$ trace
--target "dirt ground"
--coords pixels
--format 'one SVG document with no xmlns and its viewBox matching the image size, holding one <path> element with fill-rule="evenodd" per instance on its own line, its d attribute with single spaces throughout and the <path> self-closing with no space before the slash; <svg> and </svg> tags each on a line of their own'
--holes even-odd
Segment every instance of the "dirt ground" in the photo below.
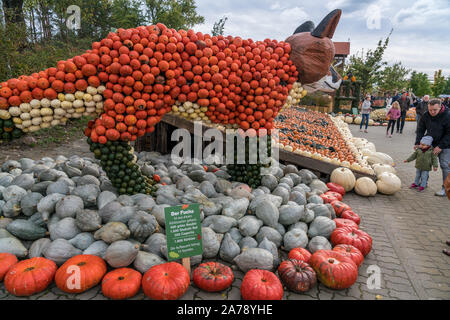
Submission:
<svg viewBox="0 0 450 320">
<path fill-rule="evenodd" d="M 68 157 L 75 154 L 81 156 L 93 157 L 93 155 L 90 151 L 85 137 L 74 137 L 74 138 L 59 144 L 54 143 L 45 145 L 36 144 L 34 148 L 22 142 L 24 140 L 20 139 L 6 144 L 0 144 L 0 163 L 3 163 L 8 160 L 17 160 L 24 157 L 36 160 L 46 157 L 56 158 L 56 156 L 61 155 Z"/>
</svg>

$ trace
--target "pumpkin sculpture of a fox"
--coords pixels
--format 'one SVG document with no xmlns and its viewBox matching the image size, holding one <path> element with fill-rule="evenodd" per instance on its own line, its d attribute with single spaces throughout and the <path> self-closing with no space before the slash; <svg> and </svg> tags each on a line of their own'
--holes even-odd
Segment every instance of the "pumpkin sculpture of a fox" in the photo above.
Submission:
<svg viewBox="0 0 450 320">
<path fill-rule="evenodd" d="M 212 36 L 198 32 L 170 29 L 161 24 L 131 29 L 120 29 L 98 42 L 94 42 L 90 51 L 66 61 L 59 61 L 56 68 L 49 68 L 44 71 L 2 83 L 0 90 L 0 109 L 11 113 L 17 127 L 21 129 L 47 127 L 42 124 L 68 118 L 78 106 L 55 102 L 61 94 L 72 95 L 94 88 L 94 93 L 88 100 L 96 96 L 94 105 L 99 116 L 96 120 L 90 121 L 85 132 L 91 147 L 113 183 L 121 193 L 151 192 L 148 182 L 136 172 L 133 184 L 123 183 L 121 178 L 138 170 L 131 154 L 122 154 L 118 159 L 101 152 L 103 148 L 113 154 L 131 150 L 129 142 L 155 130 L 155 126 L 165 114 L 171 111 L 173 105 L 189 101 L 199 106 L 202 119 L 247 130 L 264 128 L 270 130 L 274 119 L 285 102 L 295 81 L 300 81 L 303 85 L 323 82 L 329 90 L 341 82 L 337 74 L 329 71 L 334 55 L 334 47 L 331 39 L 341 14 L 341 10 L 334 10 L 315 28 L 313 22 L 308 22 L 299 27 L 294 34 L 285 41 L 270 40 L 258 41 L 244 40 L 239 37 Z M 28 116 L 35 109 L 41 109 L 40 121 Z M 82 95 L 69 102 L 86 98 Z M 127 160 L 123 168 L 123 159 Z"/>
</svg>

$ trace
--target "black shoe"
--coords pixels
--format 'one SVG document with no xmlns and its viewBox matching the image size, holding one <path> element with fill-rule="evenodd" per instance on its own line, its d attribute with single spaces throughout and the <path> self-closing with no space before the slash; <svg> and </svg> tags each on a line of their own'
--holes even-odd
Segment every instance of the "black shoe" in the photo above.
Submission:
<svg viewBox="0 0 450 320">
<path fill-rule="evenodd" d="M 400 134 L 403 134 L 402 130 L 401 132 L 400 130 Z"/>
<path fill-rule="evenodd" d="M 450 256 L 450 250 L 444 249 L 443 252 L 445 254 L 448 256 Z"/>
</svg>

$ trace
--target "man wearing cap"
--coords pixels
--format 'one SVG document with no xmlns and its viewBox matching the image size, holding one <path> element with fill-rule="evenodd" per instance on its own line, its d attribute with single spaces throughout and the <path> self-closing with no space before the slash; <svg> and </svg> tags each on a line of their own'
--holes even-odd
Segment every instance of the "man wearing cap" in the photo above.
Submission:
<svg viewBox="0 0 450 320">
<path fill-rule="evenodd" d="M 433 148 L 433 153 L 439 157 L 440 166 L 443 173 L 443 180 L 444 182 L 450 172 L 449 162 L 450 162 L 450 111 L 442 105 L 439 99 L 432 99 L 428 105 L 428 112 L 425 112 L 420 121 L 418 126 L 416 140 L 414 149 L 418 149 L 421 141 L 425 134 L 433 138 L 432 146 Z M 443 185 L 440 191 L 436 192 L 436 196 L 444 197 L 446 195 L 444 186 Z"/>
</svg>

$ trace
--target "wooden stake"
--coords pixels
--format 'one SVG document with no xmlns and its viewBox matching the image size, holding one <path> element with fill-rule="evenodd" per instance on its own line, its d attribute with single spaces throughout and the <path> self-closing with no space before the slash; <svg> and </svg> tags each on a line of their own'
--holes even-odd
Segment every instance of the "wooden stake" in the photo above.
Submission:
<svg viewBox="0 0 450 320">
<path fill-rule="evenodd" d="M 191 275 L 191 270 L 190 259 L 189 257 L 187 258 L 182 258 L 182 264 L 188 272 L 189 275 Z"/>
</svg>

